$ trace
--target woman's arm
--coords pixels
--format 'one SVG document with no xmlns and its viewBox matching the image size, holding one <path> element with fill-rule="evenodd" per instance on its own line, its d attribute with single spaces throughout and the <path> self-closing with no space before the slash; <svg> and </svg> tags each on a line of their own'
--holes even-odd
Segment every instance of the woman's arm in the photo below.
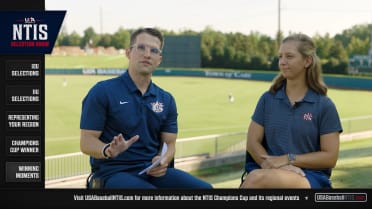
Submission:
<svg viewBox="0 0 372 209">
<path fill-rule="evenodd" d="M 252 120 L 250 124 L 248 129 L 247 140 L 246 149 L 252 157 L 256 162 L 257 164 L 261 165 L 264 159 L 262 157 L 263 155 L 267 155 L 267 151 L 265 149 L 262 144 L 264 135 L 264 127 Z"/>
<path fill-rule="evenodd" d="M 325 134 L 320 136 L 320 151 L 297 155 L 296 160 L 292 162 L 292 166 L 293 165 L 303 168 L 310 168 L 314 169 L 325 168 L 331 168 L 335 167 L 338 158 L 339 148 L 339 132 L 332 132 L 334 133 Z"/>
</svg>

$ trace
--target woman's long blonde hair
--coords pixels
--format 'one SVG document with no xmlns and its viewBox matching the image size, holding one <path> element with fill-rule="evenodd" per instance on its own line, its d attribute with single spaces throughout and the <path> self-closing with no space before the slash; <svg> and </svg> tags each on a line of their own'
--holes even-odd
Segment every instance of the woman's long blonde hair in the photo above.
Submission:
<svg viewBox="0 0 372 209">
<path fill-rule="evenodd" d="M 294 41 L 298 42 L 298 52 L 304 57 L 312 57 L 312 62 L 310 66 L 306 68 L 305 78 L 307 86 L 316 92 L 322 95 L 327 95 L 327 87 L 323 81 L 321 74 L 322 72 L 320 60 L 316 54 L 316 49 L 315 44 L 312 39 L 308 36 L 304 34 L 293 34 L 283 39 L 282 44 L 283 44 L 289 41 Z M 286 80 L 281 72 L 273 79 L 273 83 L 270 88 L 270 92 L 275 93 L 284 84 Z"/>
</svg>

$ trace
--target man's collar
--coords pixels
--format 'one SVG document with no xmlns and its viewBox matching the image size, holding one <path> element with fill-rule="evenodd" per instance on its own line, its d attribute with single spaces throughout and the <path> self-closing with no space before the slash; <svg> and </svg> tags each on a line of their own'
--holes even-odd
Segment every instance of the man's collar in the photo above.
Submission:
<svg viewBox="0 0 372 209">
<path fill-rule="evenodd" d="M 128 88 L 130 92 L 134 92 L 139 91 L 137 87 L 132 79 L 129 74 L 129 73 L 128 69 L 121 77 L 125 84 Z M 148 88 L 144 96 L 151 95 L 156 95 L 155 89 L 153 84 L 151 80 Z"/>
</svg>

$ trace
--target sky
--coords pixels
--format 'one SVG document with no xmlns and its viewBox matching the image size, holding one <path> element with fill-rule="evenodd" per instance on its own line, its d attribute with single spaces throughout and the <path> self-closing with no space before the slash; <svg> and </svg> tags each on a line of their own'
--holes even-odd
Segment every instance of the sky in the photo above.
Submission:
<svg viewBox="0 0 372 209">
<path fill-rule="evenodd" d="M 280 28 L 285 36 L 292 32 L 298 32 L 305 33 L 311 36 L 318 34 L 323 36 L 327 33 L 332 36 L 352 27 L 358 24 L 372 24 L 372 0 L 131 0 L 45 0 L 46 10 L 67 10 L 63 25 L 69 34 L 74 31 L 81 35 L 89 27 L 93 27 L 96 33 L 114 33 L 121 27 L 125 29 L 135 29 L 141 27 L 156 27 L 176 32 L 191 30 L 199 32 L 208 27 L 225 33 L 236 32 L 247 34 L 254 32 L 274 37 L 279 27 L 279 1 L 280 1 Z"/>
</svg>

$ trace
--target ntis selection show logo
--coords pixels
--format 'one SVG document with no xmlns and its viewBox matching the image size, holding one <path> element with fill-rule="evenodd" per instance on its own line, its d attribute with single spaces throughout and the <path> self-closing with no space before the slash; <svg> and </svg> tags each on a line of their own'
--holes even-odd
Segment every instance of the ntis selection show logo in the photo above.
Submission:
<svg viewBox="0 0 372 209">
<path fill-rule="evenodd" d="M 3 12 L 0 12 L 0 18 L 5 21 L 0 22 L 1 30 L 5 30 L 5 32 L 0 34 L 0 53 L 5 54 L 47 54 L 51 53 L 63 20 L 66 12 L 64 11 L 15 11 L 11 12 L 9 11 Z"/>
<path fill-rule="evenodd" d="M 51 44 L 50 43 L 48 39 L 48 25 L 43 23 L 45 21 L 32 17 L 25 17 L 25 18 L 15 21 L 19 23 L 13 25 L 12 30 L 13 34 L 12 37 L 12 41 L 10 42 L 10 46 L 13 47 L 47 47 Z"/>
</svg>

